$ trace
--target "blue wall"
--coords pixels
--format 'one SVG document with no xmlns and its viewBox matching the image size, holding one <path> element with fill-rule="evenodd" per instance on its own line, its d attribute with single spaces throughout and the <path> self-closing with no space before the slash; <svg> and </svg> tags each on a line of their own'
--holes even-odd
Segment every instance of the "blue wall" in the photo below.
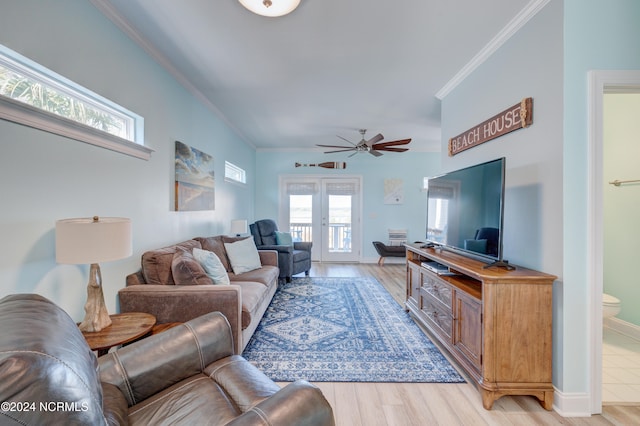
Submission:
<svg viewBox="0 0 640 426">
<path fill-rule="evenodd" d="M 76 320 L 82 319 L 88 278 L 88 266 L 56 265 L 54 228 L 56 219 L 75 217 L 106 216 L 124 216 L 132 219 L 134 251 L 131 258 L 101 265 L 107 306 L 110 312 L 116 312 L 116 291 L 125 285 L 125 275 L 138 270 L 142 251 L 201 235 L 228 233 L 231 219 L 250 216 L 254 207 L 254 177 L 255 150 L 242 141 L 217 117 L 88 2 L 72 0 L 4 2 L 0 16 L 0 42 L 7 47 L 145 117 L 145 144 L 155 150 L 149 162 L 5 121 L 0 120 L 0 137 L 3 151 L 0 157 L 0 175 L 3 199 L 0 211 L 0 230 L 4 243 L 0 249 L 0 297 L 16 292 L 38 292 L 61 305 Z M 174 140 L 179 140 L 214 156 L 216 179 L 216 210 L 204 212 L 173 212 Z M 223 181 L 225 159 L 247 170 L 250 183 L 244 188 Z"/>
<path fill-rule="evenodd" d="M 134 253 L 131 258 L 102 265 L 108 308 L 115 312 L 115 294 L 124 284 L 124 276 L 137 269 L 142 251 L 199 235 L 228 232 L 230 219 L 278 217 L 278 175 L 312 173 L 315 169 L 295 169 L 293 163 L 344 160 L 320 153 L 256 152 L 100 13 L 88 2 L 72 0 L 55 1 L 23 0 L 4 3 L 0 17 L 0 43 L 145 117 L 146 144 L 156 151 L 148 162 L 0 120 L 3 153 L 0 157 L 0 173 L 3 183 L 0 235 L 6 239 L 0 253 L 0 296 L 17 292 L 37 292 L 55 300 L 77 320 L 81 318 L 88 269 L 55 264 L 53 228 L 56 219 L 95 215 L 132 217 L 134 233 Z M 408 228 L 410 241 L 424 236 L 425 196 L 420 190 L 422 178 L 506 155 L 507 159 L 507 201 L 505 225 L 511 234 L 505 237 L 505 254 L 512 262 L 559 275 L 554 290 L 554 384 L 562 394 L 580 399 L 589 392 L 588 304 L 586 236 L 588 199 L 587 128 L 587 71 L 601 69 L 640 69 L 640 2 L 636 0 L 566 0 L 550 2 L 541 12 L 442 102 L 442 143 L 525 97 L 534 97 L 534 123 L 531 128 L 518 131 L 451 158 L 439 153 L 388 154 L 378 159 L 361 155 L 348 160 L 346 171 L 321 170 L 316 173 L 362 175 L 364 196 L 363 258 L 375 257 L 370 241 L 386 238 L 387 228 Z M 213 155 L 216 162 L 216 210 L 212 212 L 173 212 L 173 143 L 177 139 Z M 405 203 L 399 206 L 383 204 L 383 181 L 394 177 L 405 180 Z M 248 170 L 249 185 L 243 187 L 223 182 L 224 159 Z"/>
<path fill-rule="evenodd" d="M 588 390 L 588 341 L 589 289 L 586 284 L 589 271 L 589 260 L 587 254 L 588 175 L 589 170 L 588 157 L 588 71 L 593 70 L 611 70 L 640 69 L 640 2 L 633 0 L 612 0 L 605 2 L 597 0 L 564 0 L 564 98 L 563 189 L 564 195 L 563 210 L 564 272 L 563 315 L 566 322 L 562 325 L 564 338 L 562 344 L 564 357 L 560 382 L 568 392 L 584 392 Z"/>
<path fill-rule="evenodd" d="M 450 93 L 442 100 L 442 164 L 444 170 L 453 170 L 502 157 L 506 158 L 506 183 L 504 229 L 504 257 L 513 263 L 561 276 L 562 272 L 562 186 L 562 44 L 557 42 L 562 38 L 562 4 L 551 2 L 534 17 L 499 49 Z M 447 140 L 478 124 L 528 97 L 533 97 L 533 123 L 530 127 L 518 130 L 451 157 L 447 157 Z"/>
<path fill-rule="evenodd" d="M 590 372 L 589 303 L 587 244 L 588 125 L 587 72 L 596 69 L 640 69 L 640 2 L 629 0 L 598 1 L 564 0 L 552 1 L 480 67 L 443 100 L 442 109 L 443 149 L 448 137 L 458 134 L 525 97 L 534 97 L 534 123 L 530 128 L 518 131 L 451 158 L 443 157 L 443 169 L 450 170 L 503 155 L 507 156 L 507 189 L 505 219 L 505 256 L 516 263 L 558 275 L 554 288 L 554 337 L 553 346 L 554 384 L 563 398 L 581 414 L 589 413 Z"/>
<path fill-rule="evenodd" d="M 423 240 L 426 232 L 426 193 L 421 190 L 424 178 L 440 173 L 440 154 L 412 150 L 405 153 L 388 153 L 380 157 L 374 157 L 368 154 L 359 154 L 348 159 L 346 154 L 334 154 L 326 155 L 322 153 L 258 151 L 256 155 L 256 218 L 279 218 L 279 176 L 294 175 L 316 175 L 321 174 L 330 176 L 351 175 L 362 176 L 363 190 L 363 260 L 377 259 L 374 249 L 371 242 L 377 240 L 388 241 L 388 229 L 408 229 L 408 241 Z M 404 203 L 399 205 L 384 204 L 384 179 L 402 179 L 404 184 Z M 347 161 L 347 168 L 342 170 L 294 167 L 295 163 L 318 163 L 325 161 Z"/>
</svg>

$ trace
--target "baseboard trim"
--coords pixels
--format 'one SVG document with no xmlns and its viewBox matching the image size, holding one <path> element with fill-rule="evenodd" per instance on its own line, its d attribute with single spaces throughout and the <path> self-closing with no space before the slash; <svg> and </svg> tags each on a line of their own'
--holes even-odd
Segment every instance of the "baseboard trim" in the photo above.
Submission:
<svg viewBox="0 0 640 426">
<path fill-rule="evenodd" d="M 604 318 L 604 326 L 612 330 L 629 337 L 640 341 L 640 326 L 630 323 L 615 317 L 611 318 Z"/>
<path fill-rule="evenodd" d="M 553 409 L 563 417 L 591 417 L 590 406 L 590 396 L 586 393 L 563 393 L 554 387 L 554 400 Z"/>
<path fill-rule="evenodd" d="M 406 263 L 406 258 L 402 257 L 403 258 L 397 257 L 385 257 L 385 259 L 384 263 L 387 264 L 402 264 Z M 372 257 L 361 258 L 361 263 L 377 263 L 379 259 L 379 257 L 372 258 Z"/>
</svg>

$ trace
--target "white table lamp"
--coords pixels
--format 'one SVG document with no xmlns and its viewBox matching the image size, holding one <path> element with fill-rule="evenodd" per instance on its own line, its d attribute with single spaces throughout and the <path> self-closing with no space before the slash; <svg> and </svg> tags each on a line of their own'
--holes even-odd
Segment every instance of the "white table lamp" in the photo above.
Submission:
<svg viewBox="0 0 640 426">
<path fill-rule="evenodd" d="M 243 234 L 247 233 L 247 220 L 232 220 L 231 222 L 231 226 L 230 233 L 235 235 L 237 237 L 241 236 L 241 234 Z"/>
<path fill-rule="evenodd" d="M 119 218 L 113 217 L 101 218 L 95 216 L 91 218 L 83 218 L 65 219 L 56 221 L 56 262 L 66 264 L 90 264 L 89 280 L 87 288 L 87 301 L 85 307 L 86 315 L 79 327 L 82 331 L 96 332 L 112 324 L 104 301 L 101 272 L 98 263 L 116 260 L 132 256 L 132 243 L 131 220 L 127 218 Z"/>
</svg>

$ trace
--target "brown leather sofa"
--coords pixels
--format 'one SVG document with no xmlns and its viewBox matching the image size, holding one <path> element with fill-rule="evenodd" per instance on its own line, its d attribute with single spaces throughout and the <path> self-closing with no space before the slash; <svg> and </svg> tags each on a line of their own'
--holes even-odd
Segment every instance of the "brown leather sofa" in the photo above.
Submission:
<svg viewBox="0 0 640 426">
<path fill-rule="evenodd" d="M 140 270 L 126 277 L 126 287 L 119 290 L 118 295 L 121 312 L 146 312 L 155 316 L 157 324 L 184 322 L 210 312 L 219 311 L 228 319 L 232 329 L 236 346 L 236 352 L 240 354 L 249 341 L 271 301 L 277 289 L 279 271 L 277 253 L 273 251 L 258 251 L 263 266 L 259 269 L 239 274 L 234 274 L 224 246 L 224 242 L 233 242 L 240 239 L 226 236 L 197 237 L 171 246 L 145 252 L 142 256 Z M 193 285 L 177 282 L 172 272 L 172 258 L 181 249 L 192 250 L 198 248 L 214 252 L 221 261 L 227 272 L 232 285 Z"/>
<path fill-rule="evenodd" d="M 295 382 L 281 388 L 240 356 L 235 355 L 232 335 L 228 322 L 220 313 L 211 313 L 159 334 L 148 337 L 97 359 L 74 322 L 63 310 L 42 296 L 30 294 L 5 296 L 0 302 L 0 401 L 0 424 L 33 425 L 47 424 L 56 425 L 197 425 L 334 425 L 332 409 L 318 388 L 304 381 Z"/>
</svg>

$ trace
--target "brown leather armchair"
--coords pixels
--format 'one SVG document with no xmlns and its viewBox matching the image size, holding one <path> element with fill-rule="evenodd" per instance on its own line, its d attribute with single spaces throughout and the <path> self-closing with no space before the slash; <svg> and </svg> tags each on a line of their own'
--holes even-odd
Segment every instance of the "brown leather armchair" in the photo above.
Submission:
<svg viewBox="0 0 640 426">
<path fill-rule="evenodd" d="M 63 310 L 42 296 L 29 294 L 6 296 L 0 302 L 0 376 L 0 424 L 21 424 L 162 425 L 197 424 L 220 425 L 334 425 L 332 409 L 318 388 L 304 381 L 295 382 L 281 388 L 240 356 L 235 355 L 231 330 L 224 316 L 218 312 L 210 313 L 164 332 L 141 340 L 97 359 L 89 348 L 77 326 Z"/>
</svg>

